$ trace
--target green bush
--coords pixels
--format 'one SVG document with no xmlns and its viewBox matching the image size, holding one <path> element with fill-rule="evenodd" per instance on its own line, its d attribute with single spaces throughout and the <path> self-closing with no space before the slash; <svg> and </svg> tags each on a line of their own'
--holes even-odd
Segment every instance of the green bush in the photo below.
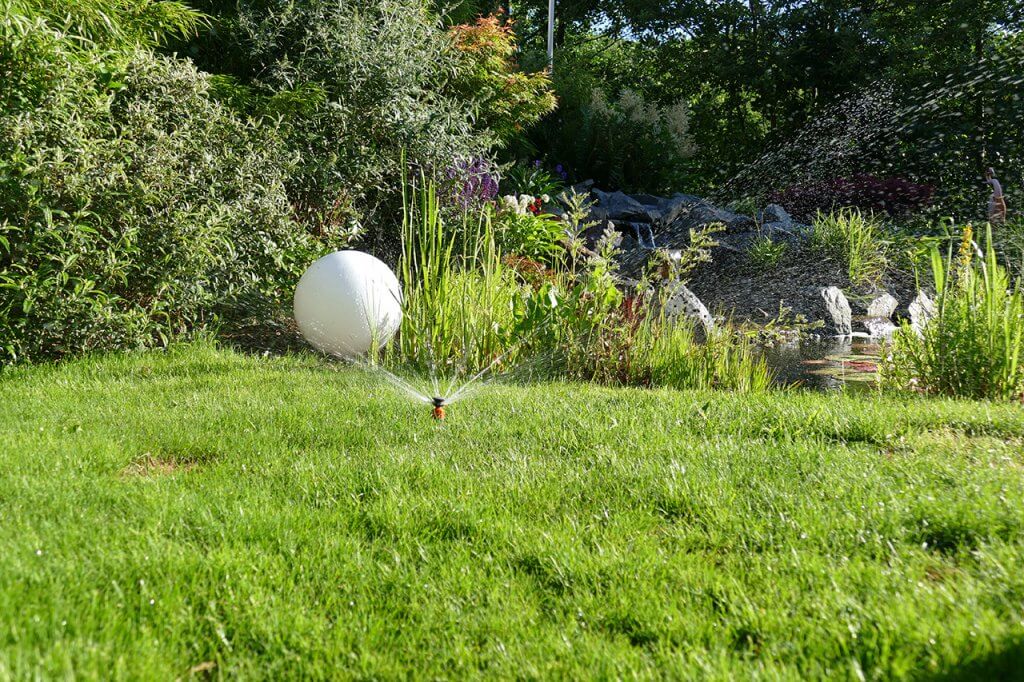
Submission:
<svg viewBox="0 0 1024 682">
<path fill-rule="evenodd" d="M 758 235 L 751 243 L 748 250 L 748 256 L 751 262 L 755 267 L 769 269 L 776 267 L 783 259 L 788 249 L 786 242 L 774 242 L 770 237 L 763 235 Z"/>
<path fill-rule="evenodd" d="M 514 60 L 517 51 L 516 40 L 511 25 L 502 23 L 497 16 L 479 17 L 475 22 L 452 27 L 449 32 L 456 48 L 462 56 L 462 65 L 451 84 L 451 90 L 464 100 L 473 103 L 477 113 L 476 126 L 494 134 L 499 144 L 504 145 L 520 135 L 541 118 L 555 109 L 556 99 L 551 87 L 550 77 L 546 71 L 527 73 L 520 70 Z"/>
<path fill-rule="evenodd" d="M 188 37 L 195 34 L 205 19 L 203 15 L 179 0 L 0 0 L 0 23 L 9 23 L 15 16 L 32 21 L 41 19 L 50 27 L 68 36 L 74 45 L 87 49 L 97 45 L 114 48 L 130 48 L 140 45 L 157 46 L 171 39 Z"/>
<path fill-rule="evenodd" d="M 564 226 L 553 216 L 546 214 L 520 213 L 510 210 L 503 210 L 494 217 L 496 238 L 500 247 L 504 252 L 524 257 L 550 265 L 564 250 L 562 243 L 565 238 Z"/>
<path fill-rule="evenodd" d="M 291 219 L 283 184 L 290 165 L 273 129 L 244 121 L 207 96 L 208 80 L 187 62 L 139 51 L 128 57 L 96 50 L 81 52 L 37 19 L 24 31 L 7 23 L 0 48 L 0 192 L 0 356 L 4 361 L 40 359 L 95 349 L 128 348 L 157 344 L 243 313 L 258 302 L 276 299 L 317 247 Z"/>
<path fill-rule="evenodd" d="M 609 91 L 603 79 L 595 75 L 591 60 L 597 58 L 592 52 L 613 46 L 593 45 L 561 54 L 553 77 L 560 104 L 558 110 L 541 124 L 531 137 L 549 160 L 562 164 L 575 180 L 594 179 L 599 187 L 667 194 L 692 184 L 692 159 L 697 151 L 690 131 L 690 110 L 685 98 L 666 103 L 649 100 L 636 90 Z"/>
<path fill-rule="evenodd" d="M 958 257 L 954 260 L 951 250 L 945 261 L 935 247 L 932 251 L 932 271 L 938 294 L 933 318 L 919 330 L 904 326 L 894 338 L 890 355 L 883 367 L 883 376 L 890 385 L 948 396 L 1005 400 L 1024 398 L 1024 368 L 1020 362 L 1024 347 L 1024 293 L 1019 279 L 1012 283 L 1006 269 L 999 264 L 989 228 L 984 253 L 974 243 L 970 226 L 965 231 Z"/>
<path fill-rule="evenodd" d="M 474 127 L 474 103 L 449 91 L 449 87 L 466 63 L 427 4 L 419 0 L 385 0 L 373 3 L 339 2 L 335 0 L 271 0 L 243 5 L 230 33 L 244 59 L 255 94 L 255 108 L 271 117 L 282 117 L 283 132 L 301 161 L 288 181 L 289 195 L 305 219 L 329 232 L 358 220 L 371 232 L 376 248 L 382 235 L 397 243 L 398 229 L 388 221 L 399 215 L 403 158 L 438 176 L 462 159 L 478 157 L 495 142 L 494 137 Z"/>
</svg>

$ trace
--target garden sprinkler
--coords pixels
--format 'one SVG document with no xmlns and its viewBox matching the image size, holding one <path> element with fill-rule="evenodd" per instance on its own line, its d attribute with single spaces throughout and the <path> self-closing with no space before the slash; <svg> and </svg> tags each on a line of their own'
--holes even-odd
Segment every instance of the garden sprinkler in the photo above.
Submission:
<svg viewBox="0 0 1024 682">
<path fill-rule="evenodd" d="M 435 397 L 432 398 L 433 409 L 432 414 L 433 418 L 438 421 L 443 421 L 446 415 L 445 411 L 446 399 L 442 397 Z"/>
</svg>

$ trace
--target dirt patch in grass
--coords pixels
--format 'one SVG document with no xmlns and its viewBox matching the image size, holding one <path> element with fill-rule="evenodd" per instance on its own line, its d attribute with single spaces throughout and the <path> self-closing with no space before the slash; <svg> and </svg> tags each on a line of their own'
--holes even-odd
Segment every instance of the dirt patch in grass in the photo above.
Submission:
<svg viewBox="0 0 1024 682">
<path fill-rule="evenodd" d="M 194 458 L 181 458 L 170 455 L 155 455 L 151 453 L 146 453 L 134 460 L 120 471 L 121 478 L 150 478 L 194 470 L 198 465 Z"/>
</svg>

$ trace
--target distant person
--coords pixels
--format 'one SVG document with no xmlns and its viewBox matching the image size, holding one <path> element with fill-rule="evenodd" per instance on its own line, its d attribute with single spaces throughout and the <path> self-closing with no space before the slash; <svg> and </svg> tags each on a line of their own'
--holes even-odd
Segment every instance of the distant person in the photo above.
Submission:
<svg viewBox="0 0 1024 682">
<path fill-rule="evenodd" d="M 994 225 L 1003 224 L 1007 221 L 1008 210 L 1001 184 L 995 176 L 994 169 L 990 168 L 985 173 L 986 181 L 992 188 L 992 194 L 989 200 L 988 207 L 988 214 L 989 222 Z"/>
</svg>

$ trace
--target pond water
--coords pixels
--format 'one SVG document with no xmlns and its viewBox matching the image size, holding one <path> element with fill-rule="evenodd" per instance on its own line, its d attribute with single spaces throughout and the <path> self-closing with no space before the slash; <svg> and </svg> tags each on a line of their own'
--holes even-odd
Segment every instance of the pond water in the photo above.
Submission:
<svg viewBox="0 0 1024 682">
<path fill-rule="evenodd" d="M 777 345 L 763 350 L 763 355 L 775 373 L 777 382 L 784 385 L 796 385 L 807 388 L 826 391 L 843 390 L 867 390 L 873 388 L 877 381 L 877 364 L 881 354 L 881 347 L 874 341 L 857 338 L 836 338 Z"/>
</svg>

